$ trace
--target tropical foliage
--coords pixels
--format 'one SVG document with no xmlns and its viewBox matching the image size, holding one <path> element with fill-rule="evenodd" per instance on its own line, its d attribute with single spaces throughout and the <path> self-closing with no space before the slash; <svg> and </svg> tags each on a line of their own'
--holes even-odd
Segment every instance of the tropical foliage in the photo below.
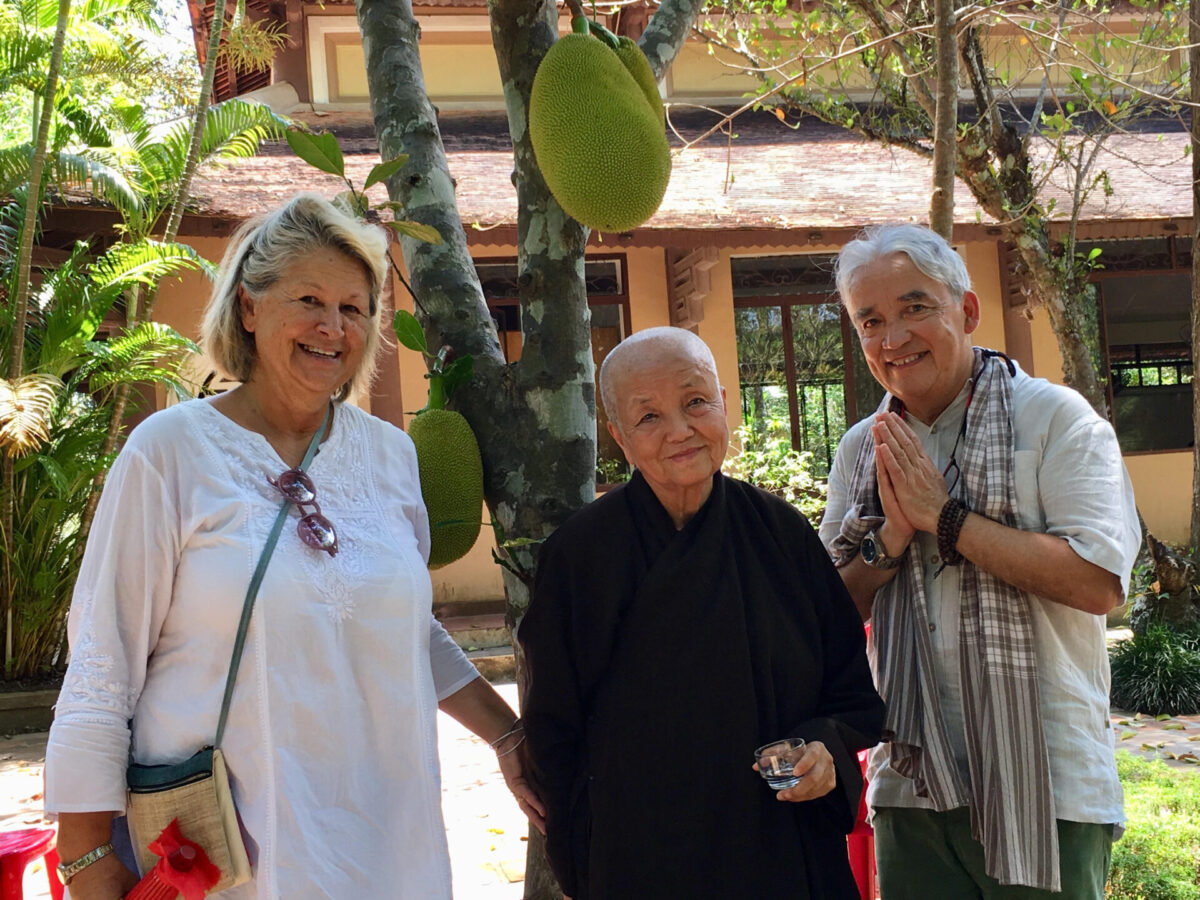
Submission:
<svg viewBox="0 0 1200 900">
<path fill-rule="evenodd" d="M 150 320 L 150 304 L 160 280 L 184 269 L 209 266 L 191 248 L 162 237 L 162 222 L 169 210 L 180 211 L 194 165 L 253 155 L 262 139 L 281 135 L 286 123 L 263 106 L 234 100 L 205 110 L 196 118 L 156 126 L 143 107 L 121 95 L 107 103 L 78 88 L 101 73 L 120 78 L 146 64 L 130 27 L 147 28 L 148 5 L 89 0 L 71 11 L 69 0 L 60 0 L 57 9 L 41 0 L 21 0 L 0 6 L 0 84 L 30 91 L 35 140 L 0 143 L 0 295 L 9 301 L 0 312 L 0 348 L 10 376 L 0 382 L 0 465 L 4 474 L 2 527 L 4 679 L 23 679 L 62 664 L 66 613 L 99 487 L 114 456 L 129 398 L 159 389 L 183 391 L 179 367 L 194 346 L 174 330 Z M 115 208 L 121 223 L 115 232 L 77 243 L 54 265 L 30 266 L 46 187 L 60 195 L 84 190 Z M 50 259 L 63 251 L 47 247 Z M 45 33 L 57 25 L 53 42 Z"/>
<path fill-rule="evenodd" d="M 183 267 L 197 268 L 203 263 L 189 247 L 148 242 L 135 246 L 120 244 L 93 261 L 87 244 L 78 245 L 63 264 L 43 273 L 39 288 L 33 293 L 25 332 L 27 376 L 37 388 L 36 404 L 23 403 L 26 416 L 4 416 L 4 403 L 0 401 L 0 431 L 12 432 L 12 442 L 26 449 L 14 461 L 13 530 L 5 558 L 6 599 L 12 612 L 5 677 L 18 679 L 41 674 L 61 661 L 65 621 L 82 548 L 79 524 L 97 475 L 111 464 L 111 456 L 103 451 L 114 392 L 123 384 L 161 385 L 178 390 L 177 362 L 193 345 L 169 327 L 153 323 L 105 336 L 101 330 L 107 317 L 120 307 L 130 290 Z M 11 240 L 19 234 L 12 220 L 21 214 L 23 203 L 11 202 L 0 211 L 0 275 L 8 293 L 15 275 Z M 13 342 L 13 309 L 0 306 L 0 350 L 9 353 Z"/>
<path fill-rule="evenodd" d="M 728 456 L 722 468 L 725 474 L 741 479 L 776 494 L 789 502 L 803 514 L 816 529 L 825 509 L 827 483 L 813 473 L 813 454 L 807 451 L 801 452 L 792 449 L 790 435 L 785 429 L 765 434 L 753 428 L 741 428 L 736 435 L 742 446 L 740 453 Z"/>
<path fill-rule="evenodd" d="M 1113 705 L 1122 709 L 1154 715 L 1188 715 L 1200 712 L 1200 632 L 1182 633 L 1162 624 L 1154 624 L 1127 640 L 1120 642 L 1110 651 L 1111 673 L 1111 697 Z"/>
</svg>

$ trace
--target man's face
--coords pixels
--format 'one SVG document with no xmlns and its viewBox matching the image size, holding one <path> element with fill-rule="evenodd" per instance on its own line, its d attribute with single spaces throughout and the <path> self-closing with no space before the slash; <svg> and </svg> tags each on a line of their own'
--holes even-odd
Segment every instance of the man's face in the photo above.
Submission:
<svg viewBox="0 0 1200 900">
<path fill-rule="evenodd" d="M 973 359 L 970 335 L 979 324 L 979 304 L 976 295 L 969 291 L 956 298 L 947 286 L 923 274 L 905 253 L 893 253 L 859 269 L 851 283 L 848 296 L 843 298 L 851 319 L 859 335 L 867 364 L 879 384 L 901 400 L 913 415 L 929 424 L 952 402 L 972 373 Z"/>
</svg>

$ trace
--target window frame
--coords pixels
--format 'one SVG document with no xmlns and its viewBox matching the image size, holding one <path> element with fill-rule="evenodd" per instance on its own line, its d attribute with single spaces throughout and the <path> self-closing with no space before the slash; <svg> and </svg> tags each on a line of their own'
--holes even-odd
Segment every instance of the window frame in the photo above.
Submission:
<svg viewBox="0 0 1200 900">
<path fill-rule="evenodd" d="M 1112 271 L 1104 269 L 1094 270 L 1089 274 L 1088 281 L 1096 285 L 1097 293 L 1098 337 L 1105 376 L 1105 398 L 1107 407 L 1108 419 L 1119 439 L 1120 435 L 1117 429 L 1113 368 L 1108 333 L 1108 309 L 1104 286 L 1106 282 L 1126 279 L 1143 278 L 1148 274 L 1159 276 L 1182 275 L 1192 277 L 1193 265 L 1181 262 L 1181 257 L 1190 257 L 1191 235 L 1167 234 L 1142 236 L 1129 240 L 1142 240 L 1153 239 L 1166 241 L 1168 266 L 1164 268 L 1150 265 L 1144 268 L 1126 268 Z M 1192 453 L 1192 447 L 1139 450 L 1122 450 L 1123 456 L 1145 456 L 1176 453 Z M 1095 239 L 1077 242 L 1087 246 L 1100 246 L 1124 243 L 1121 239 Z M 1182 253 L 1176 245 L 1181 241 L 1187 242 L 1186 254 Z M 1196 376 L 1196 361 L 1192 358 L 1193 380 Z M 1102 266 L 1105 260 L 1102 253 L 1099 261 Z"/>
</svg>

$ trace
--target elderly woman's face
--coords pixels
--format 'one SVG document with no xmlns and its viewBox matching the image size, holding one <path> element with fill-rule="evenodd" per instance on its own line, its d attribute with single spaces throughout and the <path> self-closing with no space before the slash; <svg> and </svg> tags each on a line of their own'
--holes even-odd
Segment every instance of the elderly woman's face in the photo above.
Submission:
<svg viewBox="0 0 1200 900">
<path fill-rule="evenodd" d="M 370 319 L 369 311 L 370 291 L 368 276 L 362 264 L 336 249 L 324 248 L 289 263 L 282 277 L 257 298 L 240 289 L 242 327 L 253 334 L 257 351 L 252 378 L 266 380 L 298 397 L 311 397 L 314 404 L 323 403 L 353 377 L 362 361 Z"/>
<path fill-rule="evenodd" d="M 704 490 L 711 477 L 720 467 L 728 448 L 729 434 L 725 411 L 724 392 L 712 372 L 689 356 L 674 353 L 658 357 L 654 363 L 626 370 L 613 383 L 620 427 L 608 426 L 631 464 L 637 467 L 660 499 L 678 496 L 697 489 Z"/>
</svg>

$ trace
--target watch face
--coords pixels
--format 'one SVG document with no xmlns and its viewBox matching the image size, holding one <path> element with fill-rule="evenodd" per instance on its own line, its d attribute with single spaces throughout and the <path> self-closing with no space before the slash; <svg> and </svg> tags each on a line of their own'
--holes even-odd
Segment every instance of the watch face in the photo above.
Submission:
<svg viewBox="0 0 1200 900">
<path fill-rule="evenodd" d="M 869 564 L 873 564 L 878 558 L 878 550 L 874 538 L 868 535 L 862 542 L 860 551 L 864 561 Z"/>
</svg>

